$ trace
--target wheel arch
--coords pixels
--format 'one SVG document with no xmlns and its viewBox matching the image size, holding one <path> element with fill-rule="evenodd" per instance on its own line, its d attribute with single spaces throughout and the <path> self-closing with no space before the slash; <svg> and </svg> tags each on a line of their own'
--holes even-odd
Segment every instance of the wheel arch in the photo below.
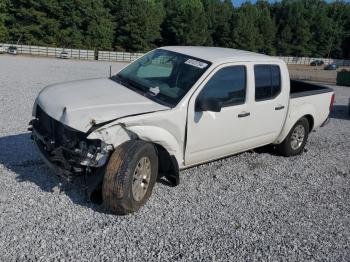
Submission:
<svg viewBox="0 0 350 262">
<path fill-rule="evenodd" d="M 172 133 L 165 129 L 161 127 L 149 125 L 137 125 L 133 126 L 128 126 L 125 128 L 137 136 L 137 139 L 147 142 L 151 143 L 155 146 L 158 156 L 158 165 L 159 171 L 158 178 L 161 180 L 166 179 L 168 184 L 175 186 L 179 185 L 179 172 L 182 156 L 182 147 L 181 142 Z"/>
<path fill-rule="evenodd" d="M 154 144 L 158 154 L 159 153 L 160 169 L 173 184 L 177 185 L 179 182 L 178 176 L 183 157 L 183 153 L 181 149 L 183 146 L 183 142 L 166 129 L 158 126 L 150 125 L 126 125 L 122 123 L 119 123 L 114 125 L 104 127 L 90 134 L 88 138 L 91 139 L 100 139 L 107 144 L 112 144 L 116 148 L 126 142 L 132 140 L 142 140 L 142 141 Z M 170 165 L 171 169 L 168 169 Z"/>
<path fill-rule="evenodd" d="M 285 125 L 282 130 L 279 136 L 273 144 L 278 144 L 282 143 L 285 138 L 286 138 L 293 127 L 300 119 L 305 118 L 306 118 L 309 124 L 309 133 L 313 130 L 314 126 L 314 118 L 311 113 L 307 113 L 309 114 L 301 114 L 288 117 L 288 118 Z"/>
<path fill-rule="evenodd" d="M 164 177 L 173 185 L 175 186 L 179 185 L 180 181 L 179 174 L 179 166 L 177 161 L 176 158 L 169 153 L 166 148 L 165 149 L 162 145 L 155 143 L 153 143 L 156 149 L 158 156 L 158 169 L 159 171 L 158 178 L 161 179 Z"/>
<path fill-rule="evenodd" d="M 127 129 L 137 136 L 138 139 L 153 143 L 153 144 L 157 145 L 159 149 L 163 148 L 170 156 L 176 160 L 178 166 L 182 165 L 181 164 L 182 158 L 182 150 L 181 150 L 183 142 L 179 141 L 176 137 L 167 130 L 163 128 L 155 126 L 128 126 Z"/>
<path fill-rule="evenodd" d="M 306 115 L 305 115 L 298 120 L 299 121 L 300 119 L 304 117 L 308 120 L 309 126 L 309 132 L 311 132 L 313 130 L 314 126 L 314 119 L 312 115 L 308 114 Z"/>
</svg>

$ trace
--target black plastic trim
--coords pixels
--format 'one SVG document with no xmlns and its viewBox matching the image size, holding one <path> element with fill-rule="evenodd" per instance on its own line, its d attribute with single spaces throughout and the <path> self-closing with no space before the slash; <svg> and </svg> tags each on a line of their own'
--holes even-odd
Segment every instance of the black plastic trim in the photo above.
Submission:
<svg viewBox="0 0 350 262">
<path fill-rule="evenodd" d="M 250 113 L 248 112 L 246 113 L 238 114 L 238 117 L 241 118 L 250 116 Z"/>
<path fill-rule="evenodd" d="M 333 92 L 335 91 L 331 88 L 330 87 L 319 84 L 316 84 L 304 81 L 295 80 L 291 80 L 291 86 L 293 82 L 293 84 L 297 84 L 306 85 L 310 87 L 311 88 L 316 88 L 314 89 L 304 91 L 296 92 L 291 92 L 290 94 L 290 98 L 296 98 L 314 95 Z"/>
<path fill-rule="evenodd" d="M 295 98 L 309 96 L 320 94 L 334 92 L 333 89 L 329 88 L 328 89 L 320 90 L 314 90 L 299 92 L 295 93 L 291 93 L 290 96 L 291 98 Z"/>
<path fill-rule="evenodd" d="M 281 110 L 285 108 L 285 106 L 279 106 L 274 108 L 276 109 L 274 110 Z"/>
</svg>

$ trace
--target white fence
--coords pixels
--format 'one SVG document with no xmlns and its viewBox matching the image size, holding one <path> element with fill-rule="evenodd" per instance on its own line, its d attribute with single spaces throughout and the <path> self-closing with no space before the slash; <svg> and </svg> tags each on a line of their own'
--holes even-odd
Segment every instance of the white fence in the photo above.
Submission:
<svg viewBox="0 0 350 262">
<path fill-rule="evenodd" d="M 130 62 L 135 60 L 139 58 L 145 54 L 143 53 L 134 53 L 122 52 L 104 51 L 98 51 L 98 60 L 101 61 L 121 62 Z"/>
<path fill-rule="evenodd" d="M 325 63 L 323 64 L 329 64 L 334 63 L 338 65 L 339 66 L 350 66 L 350 60 L 339 59 L 323 58 L 302 57 L 301 57 L 278 57 L 283 60 L 288 64 L 295 64 L 308 65 L 313 61 L 317 60 L 321 60 Z"/>
<path fill-rule="evenodd" d="M 18 54 L 22 54 L 38 56 L 57 57 L 59 57 L 62 52 L 67 52 L 69 57 L 72 58 L 86 60 L 95 60 L 95 51 L 93 50 L 82 50 L 78 49 L 62 48 L 49 47 L 37 46 L 25 45 L 7 44 L 3 43 L 5 44 L 0 43 L 0 45 L 1 45 L 6 49 L 11 46 L 17 47 Z"/>
<path fill-rule="evenodd" d="M 130 62 L 135 60 L 144 55 L 144 53 L 130 53 L 124 52 L 104 51 L 98 51 L 98 60 L 102 61 L 121 62 Z M 336 63 L 339 66 L 350 66 L 350 60 L 335 59 L 325 58 L 320 58 L 300 57 L 278 57 L 283 60 L 288 64 L 297 64 L 308 65 L 313 61 L 317 60 L 321 60 L 326 64 Z"/>
<path fill-rule="evenodd" d="M 9 46 L 13 46 L 17 47 L 19 55 L 20 54 L 32 55 L 36 56 L 59 57 L 63 51 L 67 52 L 69 57 L 72 58 L 84 60 L 94 60 L 116 62 L 130 62 L 135 60 L 144 55 L 144 53 L 114 52 L 116 51 L 98 51 L 95 56 L 95 50 L 85 50 L 65 48 L 46 47 L 40 46 L 22 45 L 8 44 L 4 43 L 0 43 L 6 50 Z M 299 57 L 282 57 L 278 57 L 283 60 L 288 64 L 294 64 L 309 65 L 312 61 L 317 60 L 322 60 L 326 64 L 335 63 L 339 66 L 350 66 L 350 60 L 335 59 L 323 58 Z"/>
</svg>

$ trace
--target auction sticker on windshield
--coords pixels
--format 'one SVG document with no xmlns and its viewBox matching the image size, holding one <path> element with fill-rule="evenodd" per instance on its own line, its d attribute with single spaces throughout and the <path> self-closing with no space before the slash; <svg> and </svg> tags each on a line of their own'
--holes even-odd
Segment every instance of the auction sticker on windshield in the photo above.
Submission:
<svg viewBox="0 0 350 262">
<path fill-rule="evenodd" d="M 192 59 L 188 59 L 185 63 L 186 64 L 194 66 L 198 68 L 204 69 L 203 68 L 207 67 L 208 64 L 203 62 Z"/>
</svg>

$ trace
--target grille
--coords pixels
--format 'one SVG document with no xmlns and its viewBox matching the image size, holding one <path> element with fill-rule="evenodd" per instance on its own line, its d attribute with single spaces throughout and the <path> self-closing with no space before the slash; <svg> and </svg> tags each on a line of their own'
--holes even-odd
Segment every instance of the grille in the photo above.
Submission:
<svg viewBox="0 0 350 262">
<path fill-rule="evenodd" d="M 76 130 L 65 125 L 51 117 L 43 111 L 41 107 L 37 105 L 36 114 L 36 119 L 30 123 L 33 125 L 34 139 L 42 152 L 48 160 L 57 166 L 66 171 L 70 174 L 74 174 L 78 175 L 84 172 L 86 165 L 81 163 L 88 160 L 91 165 L 95 167 L 99 163 L 95 161 L 97 153 L 101 152 L 101 140 L 93 140 L 87 139 L 87 134 Z M 95 155 L 95 159 L 91 158 Z"/>
<path fill-rule="evenodd" d="M 38 132 L 42 135 L 51 139 L 55 141 L 56 146 L 65 146 L 69 145 L 69 148 L 72 148 L 76 146 L 80 140 L 85 140 L 85 134 L 69 127 L 52 118 L 43 111 L 38 104 L 36 112 L 37 123 L 35 127 Z"/>
</svg>

